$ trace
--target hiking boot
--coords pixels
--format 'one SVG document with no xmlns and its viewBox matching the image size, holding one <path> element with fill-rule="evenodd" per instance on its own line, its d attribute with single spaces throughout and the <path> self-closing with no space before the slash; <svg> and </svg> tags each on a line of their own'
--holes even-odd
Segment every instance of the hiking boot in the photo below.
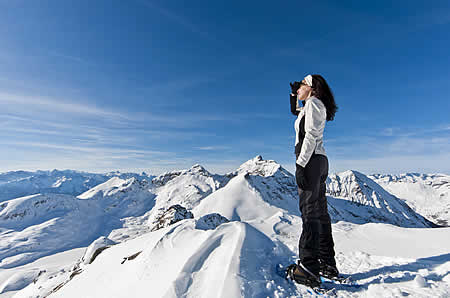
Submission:
<svg viewBox="0 0 450 298">
<path fill-rule="evenodd" d="M 320 260 L 319 259 L 320 264 L 319 275 L 329 279 L 338 278 L 339 276 L 339 272 L 336 266 L 337 265 L 331 265 L 324 262 L 326 261 Z"/>
<path fill-rule="evenodd" d="M 299 265 L 295 264 L 292 264 L 287 267 L 287 276 L 294 281 L 300 284 L 302 284 L 313 288 L 316 287 L 320 286 L 321 282 L 319 277 L 313 274 L 305 267 L 299 262 Z"/>
</svg>

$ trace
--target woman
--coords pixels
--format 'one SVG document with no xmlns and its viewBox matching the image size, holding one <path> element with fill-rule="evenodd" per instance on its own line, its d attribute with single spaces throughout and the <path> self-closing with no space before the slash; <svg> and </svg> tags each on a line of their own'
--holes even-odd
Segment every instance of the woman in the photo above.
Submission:
<svg viewBox="0 0 450 298">
<path fill-rule="evenodd" d="M 333 94 L 324 78 L 320 75 L 308 75 L 302 81 L 291 84 L 292 91 L 291 98 L 291 112 L 298 117 L 295 122 L 296 140 L 295 146 L 296 162 L 296 178 L 299 195 L 299 205 L 302 216 L 303 228 L 299 243 L 299 263 L 289 266 L 287 274 L 296 282 L 315 287 L 320 285 L 320 275 L 330 278 L 337 277 L 339 273 L 336 267 L 334 247 L 331 228 L 331 222 L 327 207 L 326 190 L 326 179 L 328 175 L 328 161 L 323 144 L 323 133 L 326 121 L 333 121 L 337 108 Z M 299 107 L 298 101 L 303 101 L 303 107 Z"/>
</svg>

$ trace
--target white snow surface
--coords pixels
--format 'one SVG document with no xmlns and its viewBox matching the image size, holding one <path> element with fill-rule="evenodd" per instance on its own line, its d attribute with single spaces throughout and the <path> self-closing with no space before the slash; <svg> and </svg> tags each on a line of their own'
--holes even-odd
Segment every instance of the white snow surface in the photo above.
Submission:
<svg viewBox="0 0 450 298">
<path fill-rule="evenodd" d="M 236 171 L 223 176 L 211 174 L 198 164 L 187 170 L 169 172 L 151 180 L 141 177 L 113 175 L 111 179 L 78 195 L 40 194 L 9 200 L 0 210 L 0 297 L 246 297 L 313 297 L 306 287 L 288 282 L 275 273 L 277 263 L 288 265 L 298 258 L 298 241 L 302 228 L 301 214 L 298 209 L 298 196 L 294 177 L 274 161 L 258 156 L 245 163 Z M 338 267 L 343 274 L 350 274 L 359 287 L 335 285 L 337 297 L 450 297 L 450 228 L 432 228 L 428 221 L 368 177 L 355 171 L 348 171 L 331 176 L 327 182 L 329 210 L 333 223 L 333 233 Z M 151 232 L 154 221 L 161 212 L 176 204 L 182 205 L 193 213 L 194 217 Z M 91 264 L 87 261 L 98 248 L 104 248 Z"/>
<path fill-rule="evenodd" d="M 108 237 L 101 236 L 89 245 L 86 250 L 81 260 L 82 261 L 85 266 L 93 261 L 94 254 L 98 251 L 96 250 L 101 249 L 116 244 L 115 242 L 107 238 Z"/>
<path fill-rule="evenodd" d="M 134 237 L 146 230 L 142 228 L 140 221 L 146 221 L 139 217 L 149 210 L 154 206 L 154 199 L 155 195 L 150 192 L 146 180 L 140 181 L 133 177 L 122 181 L 125 183 L 118 189 L 114 183 L 110 183 L 110 188 L 102 199 L 85 199 L 79 199 L 71 195 L 50 193 L 32 195 L 5 201 L 0 204 L 0 268 L 9 268 L 25 264 L 41 257 L 77 247 L 85 247 L 100 236 L 107 235 L 114 230 L 113 240 L 120 240 L 124 238 Z M 135 233 L 124 235 L 124 231 L 136 231 Z M 114 177 L 109 180 L 117 181 L 121 178 Z M 139 224 L 139 229 L 133 228 Z"/>
<path fill-rule="evenodd" d="M 429 174 L 408 173 L 399 175 L 382 175 L 380 174 L 368 176 L 392 194 L 403 200 L 414 210 L 436 224 L 450 226 L 450 175 L 440 174 Z"/>
<path fill-rule="evenodd" d="M 350 170 L 344 172 L 330 175 L 327 179 L 327 193 L 333 197 L 329 202 L 331 207 L 330 214 L 333 218 L 337 219 L 350 220 L 352 217 L 354 222 L 362 223 L 363 222 L 384 222 L 406 227 L 433 227 L 432 223 L 413 210 L 404 202 L 391 194 L 378 184 L 368 177 L 360 172 Z M 341 206 L 344 200 L 348 207 Z M 344 199 L 338 201 L 334 198 Z"/>
</svg>

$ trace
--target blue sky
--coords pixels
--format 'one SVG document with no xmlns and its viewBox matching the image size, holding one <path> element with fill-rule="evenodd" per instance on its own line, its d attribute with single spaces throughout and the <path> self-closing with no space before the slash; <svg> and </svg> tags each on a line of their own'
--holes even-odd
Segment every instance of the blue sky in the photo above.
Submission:
<svg viewBox="0 0 450 298">
<path fill-rule="evenodd" d="M 141 0 L 119 1 L 0 1 L 0 170 L 71 169 L 98 172 L 117 170 L 158 174 L 169 170 L 187 168 L 198 162 L 214 173 L 231 172 L 243 162 L 258 155 L 275 160 L 292 172 L 295 166 L 293 117 L 289 111 L 289 81 L 300 80 L 309 73 L 323 75 L 333 90 L 339 108 L 334 121 L 326 123 L 325 142 L 331 172 L 353 169 L 368 173 L 434 172 L 450 173 L 450 54 L 450 1 L 224 1 L 151 1 Z"/>
</svg>

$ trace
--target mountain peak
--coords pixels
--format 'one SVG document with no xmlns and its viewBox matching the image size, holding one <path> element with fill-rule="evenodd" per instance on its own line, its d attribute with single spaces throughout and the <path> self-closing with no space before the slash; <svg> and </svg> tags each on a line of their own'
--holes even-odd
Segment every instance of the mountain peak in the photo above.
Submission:
<svg viewBox="0 0 450 298">
<path fill-rule="evenodd" d="M 257 161 L 263 161 L 263 159 L 261 155 L 257 155 L 257 156 L 252 159 L 252 160 Z"/>
<path fill-rule="evenodd" d="M 185 175 L 193 176 L 200 175 L 209 177 L 213 175 L 204 168 L 204 167 L 199 164 L 194 164 L 192 167 L 186 170 L 177 170 L 164 173 L 152 179 L 152 181 L 153 185 L 158 186 L 163 186 L 177 177 Z"/>
<path fill-rule="evenodd" d="M 193 173 L 198 173 L 203 174 L 210 175 L 210 174 L 204 167 L 199 164 L 196 164 L 194 165 L 187 171 Z"/>
<path fill-rule="evenodd" d="M 92 188 L 78 196 L 79 199 L 87 199 L 108 197 L 112 196 L 118 193 L 124 193 L 130 191 L 139 191 L 143 190 L 148 186 L 148 182 L 144 180 L 140 182 L 137 178 L 133 177 L 127 179 L 123 179 L 117 176 L 114 176 L 107 181 Z"/>
<path fill-rule="evenodd" d="M 362 177 L 367 177 L 366 175 L 358 171 L 354 170 L 348 170 L 338 173 L 336 173 L 336 175 L 341 177 L 354 176 L 359 178 Z"/>
<path fill-rule="evenodd" d="M 264 160 L 261 155 L 257 155 L 257 156 L 249 160 L 244 163 L 234 172 L 231 174 L 235 175 L 243 173 L 248 173 L 253 175 L 257 175 L 265 177 L 273 176 L 276 172 L 282 169 L 281 165 L 273 160 Z"/>
</svg>

